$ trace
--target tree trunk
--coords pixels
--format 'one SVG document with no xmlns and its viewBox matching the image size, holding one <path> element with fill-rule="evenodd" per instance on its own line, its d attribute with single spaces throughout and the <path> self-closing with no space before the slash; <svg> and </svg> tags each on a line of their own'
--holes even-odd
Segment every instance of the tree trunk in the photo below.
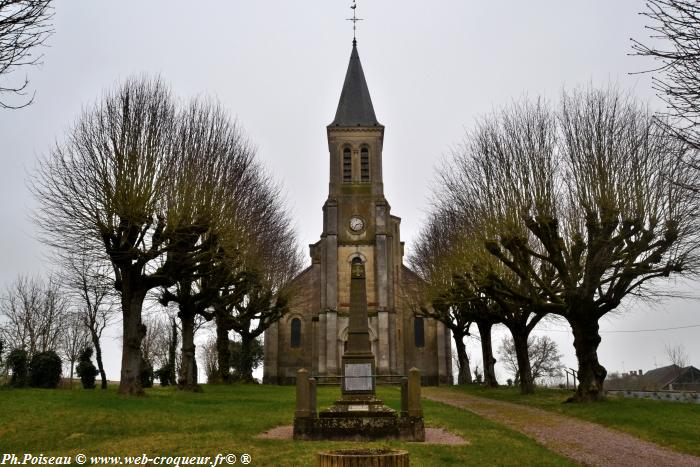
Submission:
<svg viewBox="0 0 700 467">
<path fill-rule="evenodd" d="M 175 319 L 171 319 L 171 337 L 169 345 L 169 351 L 168 362 L 170 373 L 168 376 L 171 384 L 175 384 L 177 382 L 176 367 L 176 358 L 177 336 L 177 325 Z M 195 374 L 196 376 L 196 369 Z M 196 384 L 196 378 L 195 381 Z"/>
<path fill-rule="evenodd" d="M 96 332 L 91 329 L 90 331 L 93 344 L 95 351 L 95 356 L 101 378 L 101 389 L 107 389 L 107 381 L 102 359 L 102 353 L 99 338 Z"/>
<path fill-rule="evenodd" d="M 464 342 L 464 335 L 459 335 L 453 331 L 453 336 L 455 343 L 458 359 L 458 375 L 457 384 L 468 384 L 472 383 L 472 379 L 469 360 Z"/>
<path fill-rule="evenodd" d="M 181 338 L 182 342 L 181 355 L 181 361 L 179 377 L 177 384 L 180 389 L 199 392 L 202 389 L 197 384 L 195 359 L 194 328 L 195 314 L 190 312 L 180 305 L 180 311 L 179 315 L 182 326 L 182 333 Z"/>
<path fill-rule="evenodd" d="M 240 377 L 243 382 L 250 383 L 254 382 L 253 374 L 252 349 L 254 338 L 248 335 L 241 335 L 241 347 L 239 367 L 241 372 Z"/>
<path fill-rule="evenodd" d="M 584 317 L 580 319 L 572 318 L 568 320 L 571 326 L 574 337 L 574 345 L 579 365 L 578 374 L 579 385 L 575 394 L 568 402 L 586 402 L 599 401 L 604 398 L 604 381 L 608 371 L 599 363 L 597 355 L 597 349 L 601 341 L 597 319 Z"/>
<path fill-rule="evenodd" d="M 493 324 L 494 323 L 477 321 L 477 325 L 480 333 L 482 354 L 484 373 L 484 382 L 487 387 L 497 387 L 498 383 L 496 379 L 494 366 L 496 362 L 496 360 L 493 355 L 491 332 Z"/>
<path fill-rule="evenodd" d="M 511 333 L 514 341 L 514 345 L 518 364 L 518 372 L 520 388 L 522 394 L 530 394 L 534 393 L 534 384 L 532 376 L 528 347 L 527 343 L 528 339 L 528 334 L 523 331 L 518 332 L 511 329 Z"/>
<path fill-rule="evenodd" d="M 216 321 L 217 339 L 218 371 L 218 373 L 222 383 L 231 383 L 230 367 L 230 363 L 229 334 L 227 329 L 220 323 L 218 317 Z"/>
<path fill-rule="evenodd" d="M 142 339 L 145 335 L 145 327 L 142 322 L 142 308 L 146 293 L 146 290 L 134 290 L 132 282 L 125 277 L 122 284 L 121 297 L 123 320 L 123 342 L 122 359 L 120 383 L 118 393 L 128 395 L 145 395 L 140 377 L 142 357 L 141 348 Z"/>
<path fill-rule="evenodd" d="M 72 391 L 73 387 L 73 377 L 75 360 L 71 360 L 70 363 L 70 379 L 69 377 L 70 383 L 70 388 Z"/>
</svg>

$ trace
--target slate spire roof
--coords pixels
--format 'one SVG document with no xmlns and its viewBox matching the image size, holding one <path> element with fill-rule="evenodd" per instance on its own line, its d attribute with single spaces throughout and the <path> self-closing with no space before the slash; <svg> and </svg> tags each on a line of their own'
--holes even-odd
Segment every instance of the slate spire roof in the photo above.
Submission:
<svg viewBox="0 0 700 467">
<path fill-rule="evenodd" d="M 344 83 L 334 121 L 330 124 L 333 126 L 378 126 L 379 124 L 376 118 L 367 84 L 365 78 L 356 45 L 356 41 L 353 41 L 353 47 Z"/>
</svg>

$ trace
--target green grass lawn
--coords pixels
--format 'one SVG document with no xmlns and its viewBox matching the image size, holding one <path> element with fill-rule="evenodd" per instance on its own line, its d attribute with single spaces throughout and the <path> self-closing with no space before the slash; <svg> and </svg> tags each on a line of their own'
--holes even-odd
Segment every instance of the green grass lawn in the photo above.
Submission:
<svg viewBox="0 0 700 467">
<path fill-rule="evenodd" d="M 700 405 L 680 402 L 669 402 L 611 396 L 599 403 L 581 404 L 563 403 L 573 392 L 569 390 L 538 388 L 533 395 L 521 395 L 518 389 L 513 387 L 502 387 L 495 389 L 488 389 L 482 386 L 469 385 L 452 388 L 456 391 L 465 391 L 473 395 L 537 407 L 550 411 L 579 418 L 627 432 L 641 438 L 684 452 L 700 456 Z"/>
<path fill-rule="evenodd" d="M 67 455 L 82 453 L 89 455 L 184 455 L 213 456 L 218 453 L 251 454 L 254 465 L 316 465 L 316 453 L 322 450 L 347 447 L 358 447 L 358 443 L 336 442 L 305 442 L 289 440 L 260 440 L 255 436 L 272 427 L 292 424 L 295 396 L 293 387 L 236 385 L 232 386 L 205 386 L 202 394 L 184 393 L 171 388 L 148 389 L 146 397 L 138 398 L 118 396 L 114 387 L 106 391 L 18 389 L 0 388 L 0 453 Z M 398 447 L 409 450 L 412 466 L 463 465 L 571 465 L 569 461 L 547 450 L 525 436 L 467 412 L 426 400 L 424 406 L 426 425 L 446 428 L 467 438 L 471 444 L 463 446 L 423 445 L 419 443 L 393 442 L 377 442 L 372 445 Z M 399 407 L 399 390 L 393 387 L 380 387 L 379 394 L 393 408 Z M 319 393 L 319 406 L 328 406 L 339 395 L 339 388 L 320 388 Z"/>
</svg>

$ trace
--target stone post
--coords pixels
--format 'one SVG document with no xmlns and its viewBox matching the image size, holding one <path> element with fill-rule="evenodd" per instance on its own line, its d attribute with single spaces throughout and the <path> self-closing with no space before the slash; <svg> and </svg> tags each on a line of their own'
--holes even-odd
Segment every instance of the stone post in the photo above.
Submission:
<svg viewBox="0 0 700 467">
<path fill-rule="evenodd" d="M 402 418 L 408 416 L 408 377 L 401 377 L 401 409 L 400 414 Z"/>
<path fill-rule="evenodd" d="M 313 377 L 308 379 L 309 399 L 309 417 L 316 417 L 317 413 L 317 380 Z"/>
<path fill-rule="evenodd" d="M 421 385 L 420 372 L 421 371 L 414 367 L 409 370 L 408 383 L 408 415 L 412 417 L 422 417 L 423 415 L 421 405 Z"/>
<path fill-rule="evenodd" d="M 309 383 L 308 370 L 303 368 L 298 370 L 296 380 L 296 406 L 295 417 L 310 417 L 310 404 Z"/>
</svg>

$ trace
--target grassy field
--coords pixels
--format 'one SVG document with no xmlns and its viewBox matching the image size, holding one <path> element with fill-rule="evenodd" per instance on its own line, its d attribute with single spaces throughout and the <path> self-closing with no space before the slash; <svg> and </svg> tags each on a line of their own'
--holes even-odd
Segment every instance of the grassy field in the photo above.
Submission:
<svg viewBox="0 0 700 467">
<path fill-rule="evenodd" d="M 294 407 L 294 387 L 233 385 L 229 386 L 205 386 L 202 394 L 185 393 L 169 388 L 149 389 L 145 398 L 128 398 L 117 395 L 114 387 L 106 391 L 18 389 L 0 388 L 0 453 L 63 455 L 85 454 L 90 455 L 183 455 L 214 456 L 218 453 L 251 454 L 252 465 L 316 465 L 316 453 L 321 450 L 346 447 L 357 447 L 358 443 L 324 442 L 297 442 L 290 440 L 260 440 L 256 435 L 275 426 L 291 424 Z M 426 400 L 424 405 L 426 425 L 444 427 L 465 437 L 471 444 L 462 446 L 423 445 L 419 443 L 390 442 L 372 443 L 375 447 L 386 446 L 398 447 L 409 450 L 413 466 L 460 465 L 572 465 L 569 461 L 551 452 L 522 435 L 469 413 Z M 379 394 L 391 407 L 399 408 L 399 391 L 392 387 L 380 387 Z M 319 405 L 328 406 L 338 395 L 338 388 L 322 388 L 319 392 Z"/>
<path fill-rule="evenodd" d="M 641 438 L 684 452 L 700 456 L 700 405 L 696 404 L 636 399 L 612 396 L 602 402 L 591 404 L 571 404 L 563 403 L 573 392 L 564 390 L 539 388 L 535 394 L 522 396 L 516 388 L 503 387 L 495 389 L 488 389 L 482 386 L 469 385 L 454 387 L 454 391 L 465 391 L 473 395 L 538 407 L 550 411 L 579 418 L 627 432 Z"/>
</svg>

